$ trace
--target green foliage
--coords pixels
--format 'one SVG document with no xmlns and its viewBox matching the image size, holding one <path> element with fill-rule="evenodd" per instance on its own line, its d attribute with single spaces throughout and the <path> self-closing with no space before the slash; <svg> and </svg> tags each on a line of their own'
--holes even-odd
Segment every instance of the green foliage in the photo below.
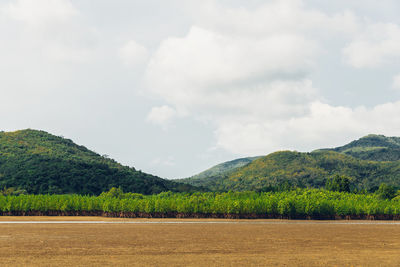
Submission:
<svg viewBox="0 0 400 267">
<path fill-rule="evenodd" d="M 365 160 L 378 161 L 395 161 L 400 160 L 400 137 L 386 137 L 382 135 L 375 135 L 371 134 L 354 141 L 344 146 L 339 147 L 331 149 L 324 149 L 325 151 L 328 150 L 343 153 L 361 159 Z"/>
<path fill-rule="evenodd" d="M 255 160 L 249 164 L 238 169 L 226 176 L 215 177 L 196 184 L 204 186 L 216 191 L 241 191 L 250 190 L 259 191 L 269 187 L 277 187 L 287 182 L 293 186 L 305 188 L 321 188 L 325 186 L 327 177 L 338 176 L 352 177 L 352 190 L 361 191 L 379 187 L 382 182 L 395 186 L 400 187 L 400 161 L 388 162 L 381 162 L 361 160 L 341 153 L 330 151 L 320 151 L 309 153 L 304 153 L 288 151 L 280 151 L 268 155 Z M 182 182 L 191 183 L 187 179 Z"/>
<path fill-rule="evenodd" d="M 109 191 L 101 193 L 99 197 L 108 198 L 129 199 L 142 199 L 144 196 L 142 194 L 127 192 L 129 193 L 124 193 L 121 187 L 118 188 L 112 187 Z"/>
<path fill-rule="evenodd" d="M 123 191 L 121 187 L 118 188 L 112 187 L 109 191 L 101 193 L 100 196 L 101 197 L 108 197 L 108 198 L 112 197 L 122 199 L 124 195 Z"/>
<path fill-rule="evenodd" d="M 233 168 L 228 172 L 203 172 L 202 175 L 180 180 L 181 182 L 193 185 L 206 187 L 217 191 L 238 190 L 277 191 L 277 188 L 286 182 L 299 187 L 315 187 L 320 188 L 325 185 L 327 177 L 338 176 L 352 177 L 352 191 L 376 191 L 382 182 L 393 186 L 400 187 L 400 137 L 386 137 L 382 135 L 368 135 L 341 147 L 317 150 L 311 153 L 303 153 L 287 151 L 276 152 L 261 158 L 256 159 L 240 167 Z"/>
<path fill-rule="evenodd" d="M 5 195 L 3 196 L 12 195 L 16 195 L 27 194 L 27 191 L 23 189 L 19 189 L 19 188 L 17 189 L 12 187 L 10 188 L 5 188 L 2 190 L 0 190 L 0 195 Z"/>
<path fill-rule="evenodd" d="M 297 187 L 289 182 L 290 181 L 284 181 L 283 183 L 276 185 L 269 185 L 262 188 L 256 191 L 261 192 L 281 192 L 295 190 L 299 188 Z"/>
<path fill-rule="evenodd" d="M 0 196 L 0 212 L 33 211 L 89 211 L 120 212 L 171 213 L 169 212 L 184 213 L 217 214 L 255 214 L 293 217 L 330 218 L 334 216 L 361 215 L 400 215 L 400 200 L 383 199 L 376 194 L 358 194 L 343 192 L 336 192 L 319 189 L 300 189 L 278 192 L 238 192 L 216 193 L 209 192 L 183 193 L 164 192 L 157 195 L 144 195 L 133 197 L 126 195 L 120 189 L 116 188 L 100 196 L 64 195 L 15 195 Z"/>
<path fill-rule="evenodd" d="M 350 186 L 351 180 L 350 178 L 345 176 L 335 175 L 335 176 L 329 179 L 327 179 L 325 186 L 325 188 L 326 190 L 342 192 L 350 192 Z"/>
<path fill-rule="evenodd" d="M 0 188 L 17 188 L 33 194 L 57 194 L 72 193 L 96 195 L 113 187 L 120 187 L 127 192 L 133 192 L 145 194 L 151 194 L 166 191 L 191 191 L 194 187 L 162 179 L 122 165 L 107 157 L 98 154 L 74 143 L 68 139 L 52 135 L 43 131 L 29 130 L 23 130 L 14 132 L 0 132 Z"/>
<path fill-rule="evenodd" d="M 377 196 L 381 198 L 382 199 L 393 199 L 396 195 L 396 191 L 397 191 L 394 186 L 387 185 L 386 183 L 382 183 L 379 187 L 379 188 L 376 192 Z"/>
</svg>

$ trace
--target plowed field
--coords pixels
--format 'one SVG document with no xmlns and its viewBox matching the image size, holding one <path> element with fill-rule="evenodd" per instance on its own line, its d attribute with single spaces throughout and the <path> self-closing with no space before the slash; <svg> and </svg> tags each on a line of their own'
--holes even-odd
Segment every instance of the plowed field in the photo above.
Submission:
<svg viewBox="0 0 400 267">
<path fill-rule="evenodd" d="M 129 266 L 300 266 L 400 266 L 400 225 L 392 223 L 371 223 L 363 221 L 338 222 L 258 220 L 195 220 L 161 219 L 157 220 L 145 219 L 119 219 L 88 217 L 0 217 L 0 221 L 55 221 L 82 220 L 90 223 L 67 223 L 16 224 L 12 223 L 0 224 L 0 265 L 25 266 L 106 266 L 110 265 Z M 89 221 L 124 222 L 136 222 L 134 223 L 93 223 Z M 176 222 L 186 222 L 181 224 Z"/>
</svg>

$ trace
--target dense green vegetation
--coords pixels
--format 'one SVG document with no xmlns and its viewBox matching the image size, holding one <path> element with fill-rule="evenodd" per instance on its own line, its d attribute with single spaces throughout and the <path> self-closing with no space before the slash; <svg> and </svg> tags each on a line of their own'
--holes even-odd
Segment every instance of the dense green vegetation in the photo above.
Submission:
<svg viewBox="0 0 400 267">
<path fill-rule="evenodd" d="M 225 176 L 233 172 L 237 169 L 244 166 L 261 157 L 260 155 L 255 157 L 241 158 L 226 162 L 221 163 L 210 168 L 198 174 L 188 178 L 182 179 L 178 179 L 175 181 L 187 183 L 196 186 L 204 186 L 205 184 L 212 183 L 214 179 L 218 179 L 221 176 Z"/>
<path fill-rule="evenodd" d="M 375 194 L 356 194 L 344 192 L 336 192 L 319 189 L 298 189 L 280 192 L 261 192 L 195 193 L 178 193 L 166 192 L 155 195 L 127 194 L 118 189 L 114 189 L 97 197 L 93 196 L 71 195 L 34 195 L 0 196 L 0 213 L 5 214 L 14 214 L 18 212 L 31 212 L 35 211 L 45 213 L 50 211 L 69 212 L 91 212 L 98 211 L 112 213 L 118 213 L 123 212 L 131 215 L 141 213 L 174 216 L 178 214 L 185 214 L 189 216 L 195 214 L 211 215 L 216 214 L 252 214 L 254 218 L 259 217 L 322 218 L 332 218 L 336 216 L 358 216 L 364 218 L 370 215 L 379 216 L 383 215 L 390 216 L 400 215 L 400 202 L 399 198 L 389 199 L 384 199 Z"/>
<path fill-rule="evenodd" d="M 43 131 L 31 130 L 22 130 L 14 132 L 0 132 L 0 188 L 15 188 L 33 194 L 56 194 L 71 193 L 97 195 L 115 186 L 121 187 L 126 191 L 148 194 L 157 193 L 165 191 L 191 191 L 194 187 L 162 179 L 122 165 L 113 160 L 89 150 L 85 147 L 77 145 L 70 140 L 62 137 L 55 136 Z"/>
<path fill-rule="evenodd" d="M 220 164 L 196 176 L 180 180 L 188 184 L 165 180 L 122 165 L 113 160 L 75 144 L 71 140 L 55 136 L 42 131 L 25 130 L 10 133 L 0 132 L 0 190 L 0 214 L 17 215 L 26 214 L 79 215 L 150 216 L 172 217 L 176 216 L 225 217 L 233 216 L 253 218 L 326 218 L 345 217 L 368 218 L 373 215 L 382 218 L 400 218 L 400 197 L 398 191 L 400 187 L 400 161 L 395 160 L 400 149 L 400 139 L 371 135 L 339 148 L 305 153 L 286 151 L 275 152 L 264 157 L 246 158 Z M 217 192 L 193 192 L 199 188 L 191 185 L 206 187 Z M 365 160 L 361 158 L 376 159 L 376 161 Z M 308 189 L 314 187 L 325 189 Z"/>
<path fill-rule="evenodd" d="M 367 136 L 363 137 L 348 144 L 340 147 L 329 149 L 321 149 L 326 151 L 326 150 L 344 153 L 351 156 L 361 159 L 365 160 L 378 161 L 395 161 L 400 160 L 400 137 L 386 137 L 382 135 L 374 135 L 372 134 Z"/>
<path fill-rule="evenodd" d="M 276 152 L 263 157 L 244 158 L 219 164 L 193 177 L 179 180 L 179 182 L 165 180 L 122 165 L 106 156 L 102 156 L 65 138 L 52 135 L 43 131 L 29 130 L 12 132 L 0 132 L 0 189 L 31 194 L 72 194 L 97 195 L 113 187 L 120 187 L 127 192 L 150 194 L 168 191 L 179 192 L 191 192 L 200 188 L 215 191 L 255 191 L 262 192 L 287 190 L 298 187 L 303 188 L 325 188 L 335 191 L 357 192 L 364 191 L 375 192 L 383 182 L 390 188 L 400 188 L 400 159 L 400 138 L 369 135 L 342 147 L 305 153 L 286 151 Z M 376 160 L 363 160 L 363 158 Z"/>
<path fill-rule="evenodd" d="M 351 188 L 350 189 L 351 180 L 349 177 L 336 175 L 326 180 L 325 189 L 329 190 L 329 191 L 348 192 L 350 192 Z"/>
<path fill-rule="evenodd" d="M 234 166 L 227 171 L 213 172 L 205 171 L 200 175 L 178 181 L 197 186 L 202 186 L 216 191 L 239 190 L 268 190 L 268 188 L 284 187 L 323 187 L 327 179 L 333 176 L 347 176 L 349 180 L 349 187 L 364 190 L 375 191 L 382 182 L 395 186 L 400 186 L 400 137 L 386 137 L 382 135 L 368 135 L 341 147 L 317 150 L 311 153 L 302 153 L 286 151 L 276 152 L 261 158 L 257 158 L 240 166 Z M 222 163 L 210 169 L 211 171 L 216 167 L 226 165 Z"/>
<path fill-rule="evenodd" d="M 266 187 L 275 186 L 287 183 L 291 185 L 304 188 L 309 187 L 320 188 L 325 186 L 326 180 L 335 175 L 346 176 L 351 179 L 351 186 L 358 190 L 364 190 L 375 191 L 381 183 L 399 187 L 400 185 L 400 161 L 386 162 L 382 162 L 361 160 L 341 153 L 330 151 L 320 151 L 309 153 L 304 153 L 288 151 L 280 151 L 255 160 L 249 164 L 239 168 L 228 175 L 223 176 L 210 180 L 204 179 L 204 183 L 198 182 L 195 184 L 204 186 L 213 190 L 222 191 L 234 190 L 234 191 L 257 190 L 261 190 Z M 190 179 L 183 182 L 191 183 Z"/>
</svg>

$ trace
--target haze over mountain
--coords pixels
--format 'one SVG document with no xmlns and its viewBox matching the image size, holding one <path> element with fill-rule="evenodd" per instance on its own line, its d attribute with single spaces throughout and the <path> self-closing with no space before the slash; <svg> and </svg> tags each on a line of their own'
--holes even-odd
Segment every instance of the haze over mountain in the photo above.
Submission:
<svg viewBox="0 0 400 267">
<path fill-rule="evenodd" d="M 221 176 L 225 176 L 230 173 L 234 171 L 240 167 L 244 166 L 257 159 L 262 156 L 251 157 L 241 158 L 230 161 L 224 162 L 214 166 L 198 174 L 188 178 L 184 179 L 178 179 L 175 181 L 188 183 L 189 180 L 191 185 L 195 185 L 199 184 L 204 185 L 209 183 L 205 181 L 212 182 L 213 179 L 217 179 Z"/>
<path fill-rule="evenodd" d="M 132 167 L 124 166 L 113 160 L 89 150 L 85 147 L 76 144 L 70 140 L 41 131 L 28 129 L 12 132 L 0 132 L 0 188 L 7 188 L 14 187 L 34 194 L 43 193 L 59 193 L 98 194 L 113 187 L 119 187 L 128 192 L 134 192 L 148 194 L 166 191 L 190 191 L 194 187 L 167 180 L 136 170 Z"/>
<path fill-rule="evenodd" d="M 228 190 L 260 190 L 265 187 L 272 186 L 276 186 L 286 182 L 292 185 L 304 187 L 320 187 L 324 186 L 326 179 L 334 175 L 345 175 L 351 178 L 354 186 L 359 189 L 370 189 L 375 188 L 383 182 L 400 187 L 400 161 L 396 160 L 400 158 L 399 142 L 400 138 L 394 137 L 387 137 L 380 135 L 369 135 L 338 148 L 317 150 L 310 153 L 304 153 L 292 151 L 279 151 L 257 159 L 243 166 L 232 169 L 228 172 L 217 175 L 204 176 L 199 178 L 188 178 L 180 181 L 197 186 L 203 186 L 215 190 L 227 191 Z"/>
</svg>

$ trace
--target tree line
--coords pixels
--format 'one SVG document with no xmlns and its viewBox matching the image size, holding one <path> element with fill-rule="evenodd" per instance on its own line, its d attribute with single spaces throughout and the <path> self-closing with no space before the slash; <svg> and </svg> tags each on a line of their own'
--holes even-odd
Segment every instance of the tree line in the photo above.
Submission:
<svg viewBox="0 0 400 267">
<path fill-rule="evenodd" d="M 351 216 L 363 218 L 370 216 L 387 216 L 383 218 L 394 218 L 400 216 L 400 197 L 388 198 L 383 197 L 377 193 L 361 193 L 357 194 L 347 192 L 331 191 L 323 189 L 302 189 L 298 188 L 288 191 L 266 192 L 227 192 L 223 193 L 211 192 L 183 193 L 164 192 L 156 195 L 145 195 L 134 193 L 124 193 L 121 189 L 114 188 L 98 196 L 78 195 L 71 194 L 67 195 L 0 195 L 0 212 L 5 215 L 35 212 L 45 214 L 49 212 L 63 213 L 68 212 L 95 212 L 137 214 L 155 214 L 168 216 L 185 215 L 189 216 L 198 214 L 209 215 L 251 215 L 255 218 L 328 218 Z"/>
</svg>

